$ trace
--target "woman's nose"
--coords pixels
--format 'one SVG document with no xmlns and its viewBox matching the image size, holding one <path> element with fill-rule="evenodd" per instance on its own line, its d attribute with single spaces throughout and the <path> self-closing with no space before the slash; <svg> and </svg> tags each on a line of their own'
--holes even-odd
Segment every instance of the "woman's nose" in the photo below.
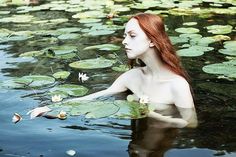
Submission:
<svg viewBox="0 0 236 157">
<path fill-rule="evenodd" d="M 122 42 L 123 45 L 126 45 L 127 43 L 127 39 L 126 36 Z"/>
</svg>

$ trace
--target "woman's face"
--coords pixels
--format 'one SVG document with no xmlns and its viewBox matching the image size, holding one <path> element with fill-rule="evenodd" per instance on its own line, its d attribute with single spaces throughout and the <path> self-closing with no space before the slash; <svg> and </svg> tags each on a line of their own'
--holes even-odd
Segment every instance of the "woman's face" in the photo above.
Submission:
<svg viewBox="0 0 236 157">
<path fill-rule="evenodd" d="M 125 47 L 126 52 L 129 59 L 133 59 L 138 58 L 146 52 L 150 48 L 150 44 L 151 42 L 149 38 L 146 35 L 139 25 L 137 20 L 133 18 L 131 19 L 130 19 L 126 25 L 125 29 L 124 36 L 125 37 L 122 43 Z"/>
</svg>

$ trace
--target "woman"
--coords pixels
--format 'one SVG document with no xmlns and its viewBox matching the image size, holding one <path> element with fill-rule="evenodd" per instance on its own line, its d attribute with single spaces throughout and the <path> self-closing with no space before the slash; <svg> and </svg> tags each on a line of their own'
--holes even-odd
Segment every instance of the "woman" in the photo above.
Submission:
<svg viewBox="0 0 236 157">
<path fill-rule="evenodd" d="M 125 50 L 129 60 L 132 62 L 132 60 L 137 59 L 141 60 L 145 65 L 144 67 L 140 67 L 134 68 L 124 73 L 116 79 L 112 85 L 107 89 L 82 97 L 69 100 L 69 101 L 82 100 L 89 100 L 103 96 L 116 94 L 128 90 L 132 91 L 135 97 L 140 98 L 144 96 L 148 99 L 150 103 L 155 105 L 155 112 L 150 112 L 149 116 L 161 121 L 169 123 L 176 127 L 184 127 L 188 125 L 193 127 L 197 125 L 197 122 L 194 104 L 189 85 L 187 81 L 187 76 L 185 72 L 182 68 L 178 57 L 166 33 L 162 19 L 158 16 L 152 14 L 140 13 L 131 18 L 126 25 L 124 35 L 124 39 L 122 43 L 125 47 Z M 177 111 L 179 114 L 172 114 Z"/>
</svg>

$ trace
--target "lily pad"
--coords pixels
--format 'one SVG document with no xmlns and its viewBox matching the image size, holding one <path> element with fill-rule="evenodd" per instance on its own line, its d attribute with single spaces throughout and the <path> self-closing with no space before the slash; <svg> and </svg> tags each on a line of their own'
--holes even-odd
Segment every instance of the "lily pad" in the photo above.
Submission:
<svg viewBox="0 0 236 157">
<path fill-rule="evenodd" d="M 41 51 L 43 51 L 48 54 L 51 54 L 52 56 L 59 55 L 63 55 L 68 54 L 74 52 L 78 51 L 77 50 L 77 47 L 76 46 L 72 46 L 66 45 L 64 46 L 57 46 L 46 48 Z"/>
<path fill-rule="evenodd" d="M 183 25 L 188 26 L 198 25 L 197 24 L 197 22 L 186 22 L 184 23 L 183 24 Z"/>
<path fill-rule="evenodd" d="M 128 65 L 118 65 L 120 66 L 112 67 L 112 70 L 119 72 L 124 72 L 129 70 L 129 69 Z"/>
<path fill-rule="evenodd" d="M 34 16 L 30 15 L 12 15 L 14 16 L 2 18 L 1 17 L 0 22 L 5 23 L 13 22 L 14 23 L 27 23 L 31 22 L 34 18 Z"/>
<path fill-rule="evenodd" d="M 85 50 L 98 49 L 98 50 L 107 51 L 113 51 L 121 49 L 119 48 L 121 47 L 113 44 L 102 44 L 100 45 L 89 46 L 83 49 Z"/>
<path fill-rule="evenodd" d="M 207 65 L 202 68 L 203 71 L 210 74 L 219 74 L 228 76 L 229 75 L 236 74 L 236 66 L 231 64 L 227 64 L 230 62 L 226 62 L 222 63 L 218 63 Z"/>
<path fill-rule="evenodd" d="M 181 33 L 189 34 L 198 33 L 199 31 L 199 29 L 190 27 L 181 27 L 183 28 L 179 28 L 175 29 L 176 32 Z"/>
<path fill-rule="evenodd" d="M 55 82 L 55 79 L 51 77 L 42 75 L 31 75 L 27 76 L 24 76 L 20 78 L 16 78 L 9 80 L 3 81 L 2 86 L 8 88 L 37 88 L 42 87 L 47 85 L 52 84 Z"/>
<path fill-rule="evenodd" d="M 67 79 L 70 74 L 70 72 L 66 71 L 60 71 L 53 74 L 53 76 L 54 78 L 59 79 Z"/>
<path fill-rule="evenodd" d="M 204 52 L 213 50 L 214 49 L 213 47 L 197 46 L 191 46 L 191 47 L 183 49 L 178 50 L 177 53 L 179 56 L 192 57 L 200 56 L 204 54 Z"/>
<path fill-rule="evenodd" d="M 73 33 L 69 33 L 67 34 L 63 34 L 59 36 L 58 35 L 58 39 L 64 40 L 71 39 L 78 39 L 82 36 L 79 34 Z"/>
<path fill-rule="evenodd" d="M 89 32 L 88 35 L 93 36 L 95 36 L 106 35 L 112 34 L 116 31 L 111 30 L 93 30 Z"/>
<path fill-rule="evenodd" d="M 236 56 L 236 49 L 219 49 L 219 52 L 226 55 Z"/>
<path fill-rule="evenodd" d="M 113 60 L 109 60 L 104 58 L 96 58 L 94 59 L 90 59 L 77 61 L 69 64 L 70 67 L 80 69 L 94 69 L 105 68 L 110 67 L 117 61 Z"/>
<path fill-rule="evenodd" d="M 81 19 L 77 22 L 82 23 L 93 23 L 100 22 L 102 20 L 100 19 L 87 18 L 85 19 Z"/>
<path fill-rule="evenodd" d="M 232 28 L 234 28 L 230 25 L 213 25 L 205 27 L 209 30 L 207 31 L 213 34 L 227 34 L 232 32 Z"/>
<path fill-rule="evenodd" d="M 235 40 L 233 41 L 225 41 L 224 44 L 224 48 L 229 49 L 234 49 L 235 51 L 236 47 L 236 41 Z"/>
<path fill-rule="evenodd" d="M 148 107 L 146 105 L 140 104 L 137 102 L 130 102 L 122 100 L 117 100 L 113 101 L 80 101 L 70 102 L 59 104 L 54 104 L 47 106 L 55 111 L 56 110 L 60 111 L 61 110 L 66 111 L 69 115 L 74 116 L 84 115 L 87 118 L 97 118 L 110 117 L 124 119 L 135 119 L 142 118 L 146 116 L 147 116 L 148 111 Z"/>
<path fill-rule="evenodd" d="M 43 55 L 44 52 L 40 51 L 28 51 L 30 52 L 25 52 L 19 55 L 21 57 L 36 57 L 42 55 Z"/>
<path fill-rule="evenodd" d="M 89 90 L 85 87 L 80 85 L 68 84 L 62 84 L 64 85 L 59 85 L 49 90 L 51 96 L 52 95 L 53 95 L 61 93 L 64 95 L 65 93 L 71 96 L 81 96 L 85 95 L 88 91 Z"/>
</svg>

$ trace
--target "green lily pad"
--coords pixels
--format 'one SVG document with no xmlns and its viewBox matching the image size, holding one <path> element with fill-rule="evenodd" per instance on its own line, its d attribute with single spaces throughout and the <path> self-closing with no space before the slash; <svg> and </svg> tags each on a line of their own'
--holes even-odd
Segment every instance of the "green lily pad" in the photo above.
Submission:
<svg viewBox="0 0 236 157">
<path fill-rule="evenodd" d="M 178 50 L 177 53 L 179 56 L 192 57 L 200 56 L 204 54 L 204 52 L 213 50 L 214 49 L 213 47 L 197 46 L 191 46 L 191 47 L 183 49 Z"/>
<path fill-rule="evenodd" d="M 74 32 L 78 32 L 82 29 L 81 28 L 75 27 L 67 27 L 65 28 L 61 28 L 56 30 L 63 34 L 74 33 Z"/>
<path fill-rule="evenodd" d="M 219 52 L 223 54 L 234 56 L 236 56 L 236 49 L 219 49 Z"/>
<path fill-rule="evenodd" d="M 54 111 L 56 110 L 60 111 L 61 110 L 65 111 L 69 115 L 74 116 L 78 116 L 83 115 L 87 118 L 101 118 L 110 116 L 115 113 L 119 110 L 119 107 L 115 105 L 111 102 L 101 101 L 79 101 L 77 102 L 72 102 L 60 104 L 54 104 L 47 106 L 50 108 L 54 110 Z"/>
<path fill-rule="evenodd" d="M 229 36 L 225 35 L 216 35 L 212 37 L 215 41 L 229 40 L 231 40 L 231 38 Z"/>
<path fill-rule="evenodd" d="M 70 72 L 66 71 L 60 71 L 53 74 L 53 76 L 54 78 L 59 79 L 67 79 L 70 74 Z"/>
<path fill-rule="evenodd" d="M 128 119 L 137 119 L 141 118 L 146 117 L 149 111 L 148 108 L 148 106 L 139 103 L 134 101 L 132 102 L 121 100 L 117 100 L 113 103 L 119 107 L 119 111 L 115 113 L 115 114 L 111 116 L 115 118 Z"/>
<path fill-rule="evenodd" d="M 105 68 L 110 67 L 117 61 L 113 60 L 109 60 L 104 58 L 96 58 L 94 59 L 89 59 L 77 61 L 69 64 L 70 67 L 80 69 L 94 69 Z"/>
<path fill-rule="evenodd" d="M 44 52 L 40 51 L 28 51 L 30 52 L 25 52 L 19 55 L 21 57 L 36 57 L 42 55 L 43 55 Z"/>
<path fill-rule="evenodd" d="M 55 95 L 60 93 L 65 94 L 65 93 L 71 96 L 81 96 L 85 95 L 88 91 L 89 90 L 85 87 L 80 85 L 68 84 L 62 84 L 64 85 L 59 85 L 49 90 L 50 94 L 51 95 Z"/>
<path fill-rule="evenodd" d="M 41 51 L 43 51 L 48 54 L 51 54 L 52 56 L 59 55 L 63 55 L 75 52 L 77 51 L 77 47 L 76 46 L 72 46 L 66 45 L 64 46 L 57 46 L 46 48 Z"/>
<path fill-rule="evenodd" d="M 112 34 L 116 31 L 110 30 L 93 30 L 89 32 L 88 31 L 88 35 L 93 36 L 95 36 L 106 35 Z"/>
<path fill-rule="evenodd" d="M 207 31 L 213 34 L 227 34 L 232 32 L 232 28 L 234 28 L 230 25 L 213 25 L 205 27 L 209 30 Z"/>
<path fill-rule="evenodd" d="M 67 34 L 63 34 L 59 36 L 58 35 L 58 39 L 64 40 L 71 39 L 78 39 L 82 36 L 79 34 L 73 33 L 69 33 Z"/>
<path fill-rule="evenodd" d="M 234 49 L 235 51 L 236 47 L 236 41 L 235 40 L 233 41 L 225 41 L 224 44 L 224 48 L 229 49 Z"/>
<path fill-rule="evenodd" d="M 177 51 L 177 54 L 180 56 L 191 57 L 195 57 L 200 56 L 204 54 L 204 51 L 192 49 L 190 48 L 184 48 L 186 49 L 181 49 Z"/>
<path fill-rule="evenodd" d="M 231 64 L 227 64 L 230 62 L 225 62 L 223 63 L 218 63 L 207 65 L 202 68 L 203 71 L 210 74 L 216 74 L 227 75 L 225 76 L 231 75 L 236 73 L 236 66 Z"/>
<path fill-rule="evenodd" d="M 128 65 L 118 65 L 120 66 L 112 67 L 112 70 L 119 72 L 124 72 L 129 70 L 129 69 Z"/>
<path fill-rule="evenodd" d="M 87 118 L 99 118 L 110 117 L 124 119 L 136 119 L 146 117 L 148 112 L 148 108 L 146 105 L 140 104 L 137 102 L 130 102 L 122 100 L 117 100 L 113 101 L 80 101 L 70 102 L 58 104 L 54 104 L 47 106 L 52 109 L 60 111 L 61 110 L 66 111 L 69 115 L 74 116 L 84 115 Z"/>
<path fill-rule="evenodd" d="M 121 47 L 113 44 L 102 44 L 100 45 L 89 46 L 83 49 L 85 50 L 98 49 L 104 51 L 113 51 L 121 49 L 119 48 Z"/>
<path fill-rule="evenodd" d="M 85 19 L 81 19 L 77 22 L 82 23 L 93 23 L 100 22 L 102 20 L 100 19 L 87 18 Z"/>
<path fill-rule="evenodd" d="M 197 24 L 197 22 L 186 22 L 184 23 L 183 24 L 183 25 L 188 26 L 198 25 Z"/>
<path fill-rule="evenodd" d="M 0 24 L 2 22 L 3 23 L 7 23 L 11 22 L 16 23 L 27 23 L 31 22 L 34 18 L 32 15 L 14 15 L 10 17 L 1 18 L 0 20 Z"/>
<path fill-rule="evenodd" d="M 23 88 L 37 88 L 42 87 L 47 85 L 52 84 L 55 82 L 55 79 L 51 77 L 42 75 L 30 75 L 28 76 L 24 76 L 20 78 L 16 78 L 9 80 L 3 81 L 2 86 L 8 88 L 16 88 L 14 89 Z"/>
<path fill-rule="evenodd" d="M 74 18 L 78 18 L 82 19 L 91 18 L 102 18 L 106 17 L 106 14 L 101 11 L 84 11 L 86 12 L 81 12 L 76 14 L 71 17 Z"/>
<path fill-rule="evenodd" d="M 212 43 L 216 42 L 217 40 L 213 38 L 215 37 L 204 37 L 202 38 L 195 38 L 190 40 L 190 44 L 192 45 L 207 46 Z"/>
<path fill-rule="evenodd" d="M 176 45 L 174 44 L 180 43 L 184 43 L 188 42 L 188 39 L 186 38 L 181 38 L 177 36 L 171 36 L 169 37 L 172 43 L 172 44 Z"/>
<path fill-rule="evenodd" d="M 175 29 L 176 32 L 181 33 L 189 34 L 198 33 L 199 31 L 199 29 L 190 27 L 181 27 L 183 28 L 179 28 Z"/>
</svg>

